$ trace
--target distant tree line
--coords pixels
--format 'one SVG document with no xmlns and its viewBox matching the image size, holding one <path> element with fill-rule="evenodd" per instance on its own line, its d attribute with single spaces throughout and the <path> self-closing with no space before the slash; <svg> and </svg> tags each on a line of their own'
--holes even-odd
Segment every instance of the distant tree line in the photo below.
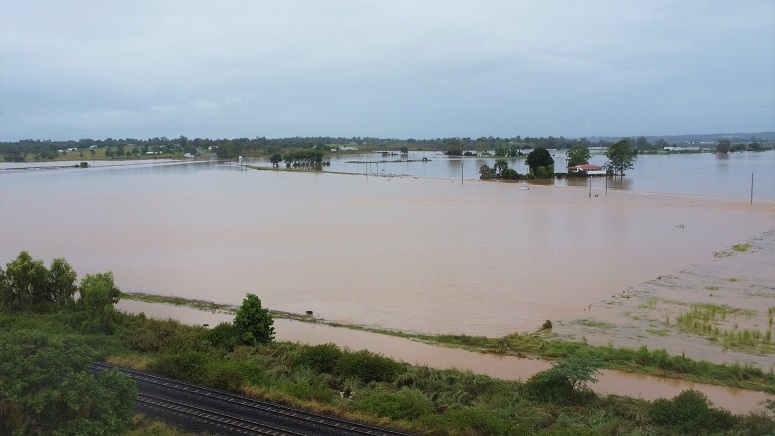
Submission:
<svg viewBox="0 0 775 436">
<path fill-rule="evenodd" d="M 265 137 L 225 139 L 189 138 L 182 135 L 178 138 L 156 137 L 145 139 L 129 138 L 85 139 L 60 141 L 26 139 L 14 142 L 0 142 L 0 153 L 5 161 L 50 160 L 56 158 L 61 150 L 75 149 L 81 152 L 96 148 L 106 148 L 105 157 L 135 157 L 148 154 L 174 154 L 210 152 L 227 159 L 243 156 L 273 155 L 289 149 L 316 149 L 327 151 L 342 147 L 356 147 L 366 150 L 398 150 L 402 148 L 429 151 L 439 151 L 449 155 L 480 155 L 492 152 L 498 157 L 509 157 L 522 156 L 525 151 L 539 148 L 562 149 L 599 147 L 604 148 L 622 139 L 628 139 L 638 153 L 658 152 L 673 144 L 662 138 L 651 141 L 643 136 L 636 138 L 571 139 L 562 137 L 495 137 L 491 136 L 475 138 L 459 137 L 424 139 L 404 139 L 365 137 L 296 137 L 269 139 Z M 725 139 L 733 143 L 729 151 L 756 151 L 772 149 L 775 142 L 773 138 L 757 139 L 753 137 Z M 681 146 L 695 144 L 682 142 Z"/>
</svg>

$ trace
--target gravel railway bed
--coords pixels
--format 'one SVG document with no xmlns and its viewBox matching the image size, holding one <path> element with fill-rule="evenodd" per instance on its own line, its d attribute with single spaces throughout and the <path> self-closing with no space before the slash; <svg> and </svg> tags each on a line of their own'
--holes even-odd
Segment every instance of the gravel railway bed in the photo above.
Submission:
<svg viewBox="0 0 775 436">
<path fill-rule="evenodd" d="M 407 433 L 326 415 L 318 414 L 279 404 L 255 399 L 178 380 L 98 362 L 93 362 L 88 369 L 94 373 L 116 368 L 136 382 L 139 393 L 136 410 L 150 417 L 163 420 L 171 424 L 188 430 L 227 435 L 241 435 L 256 434 L 281 435 L 410 435 Z"/>
</svg>

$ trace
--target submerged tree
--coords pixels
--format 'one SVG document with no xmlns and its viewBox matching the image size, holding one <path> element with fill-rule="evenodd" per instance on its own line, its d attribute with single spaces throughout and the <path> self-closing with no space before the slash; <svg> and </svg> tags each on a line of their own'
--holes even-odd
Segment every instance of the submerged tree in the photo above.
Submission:
<svg viewBox="0 0 775 436">
<path fill-rule="evenodd" d="M 541 177 L 549 175 L 553 172 L 554 160 L 548 150 L 542 147 L 538 147 L 529 153 L 528 154 L 525 162 L 529 167 L 532 174 L 537 177 Z"/>
<path fill-rule="evenodd" d="M 623 176 L 625 170 L 634 168 L 635 152 L 628 139 L 623 139 L 610 145 L 605 154 L 609 161 L 607 165 L 613 172 Z"/>
<path fill-rule="evenodd" d="M 585 147 L 575 146 L 567 152 L 568 161 L 567 165 L 570 167 L 588 163 L 591 156 L 589 149 Z"/>
</svg>

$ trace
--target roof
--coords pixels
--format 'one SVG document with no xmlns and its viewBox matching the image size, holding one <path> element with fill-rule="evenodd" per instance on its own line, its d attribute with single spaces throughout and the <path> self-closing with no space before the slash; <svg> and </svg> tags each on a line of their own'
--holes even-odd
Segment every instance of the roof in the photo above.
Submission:
<svg viewBox="0 0 775 436">
<path fill-rule="evenodd" d="M 575 166 L 568 168 L 571 170 L 583 170 L 587 171 L 594 170 L 602 170 L 605 168 L 604 167 L 592 164 L 582 164 L 580 165 Z"/>
</svg>

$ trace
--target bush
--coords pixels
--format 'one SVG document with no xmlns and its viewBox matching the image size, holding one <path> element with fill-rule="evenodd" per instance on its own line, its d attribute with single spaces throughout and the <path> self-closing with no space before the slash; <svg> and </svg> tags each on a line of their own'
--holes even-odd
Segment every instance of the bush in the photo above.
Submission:
<svg viewBox="0 0 775 436">
<path fill-rule="evenodd" d="M 404 365 L 381 355 L 366 350 L 362 350 L 357 352 L 345 352 L 337 361 L 333 369 L 333 374 L 341 376 L 353 376 L 365 383 L 373 381 L 382 382 L 391 382 L 395 380 L 399 373 L 404 370 Z"/>
<path fill-rule="evenodd" d="M 204 383 L 207 378 L 207 369 L 209 362 L 209 357 L 204 353 L 193 351 L 187 351 L 177 354 L 169 354 L 161 356 L 151 367 L 151 371 L 168 377 L 186 380 L 196 383 Z"/>
<path fill-rule="evenodd" d="M 239 335 L 235 326 L 229 322 L 222 322 L 210 330 L 206 334 L 206 338 L 213 346 L 231 351 L 239 344 Z"/>
<path fill-rule="evenodd" d="M 266 374 L 264 368 L 252 362 L 215 360 L 210 363 L 208 370 L 208 385 L 221 389 L 235 391 L 239 391 L 242 386 L 247 384 L 261 386 L 266 386 L 269 382 L 269 378 Z"/>
<path fill-rule="evenodd" d="M 200 337 L 201 327 L 186 326 L 175 320 L 170 319 L 160 320 L 149 318 L 137 318 L 132 329 L 132 334 L 126 336 L 126 344 L 129 348 L 143 353 L 156 352 L 174 352 L 186 350 L 196 350 L 200 348 Z"/>
<path fill-rule="evenodd" d="M 655 400 L 648 412 L 648 416 L 652 423 L 659 426 L 680 431 L 687 434 L 704 434 L 714 431 L 731 429 L 735 424 L 735 418 L 726 410 L 713 408 L 705 395 L 699 391 L 691 390 L 686 390 L 675 396 L 672 400 L 662 399 Z"/>
<path fill-rule="evenodd" d="M 338 361 L 342 357 L 343 353 L 334 343 L 318 345 L 303 348 L 298 363 L 306 366 L 312 369 L 318 373 L 332 373 Z"/>
<path fill-rule="evenodd" d="M 449 408 L 439 419 L 442 423 L 434 423 L 433 426 L 445 426 L 451 429 L 464 430 L 463 434 L 501 435 L 522 434 L 528 434 L 529 432 L 515 428 L 515 425 L 492 411 L 479 407 L 472 407 L 461 406 Z"/>
<path fill-rule="evenodd" d="M 386 416 L 396 420 L 402 419 L 407 420 L 416 419 L 426 415 L 430 415 L 433 411 L 433 403 L 419 391 L 407 388 L 404 388 L 395 393 L 379 392 L 373 394 L 352 404 L 350 408 L 350 412 L 359 412 L 373 415 L 381 417 Z"/>
<path fill-rule="evenodd" d="M 540 372 L 531 377 L 525 384 L 524 391 L 528 398 L 539 401 L 551 402 L 559 404 L 580 402 L 587 396 L 595 396 L 592 392 L 586 389 L 586 382 L 597 382 L 595 376 L 605 364 L 601 359 L 581 353 L 570 355 L 566 360 L 554 363 L 552 367 L 548 370 Z"/>
</svg>

